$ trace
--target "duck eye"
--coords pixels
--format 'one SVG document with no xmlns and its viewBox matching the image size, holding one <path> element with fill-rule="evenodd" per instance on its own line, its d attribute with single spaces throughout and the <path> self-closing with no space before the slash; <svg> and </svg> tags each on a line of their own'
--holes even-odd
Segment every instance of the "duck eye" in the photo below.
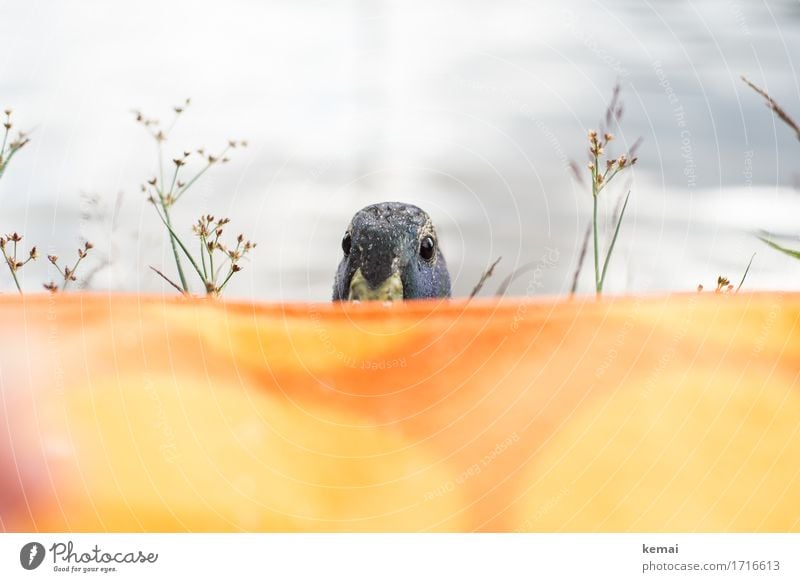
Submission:
<svg viewBox="0 0 800 582">
<path fill-rule="evenodd" d="M 428 261 L 432 260 L 435 254 L 435 243 L 434 239 L 430 236 L 425 236 L 422 240 L 420 244 L 419 254 L 424 260 Z"/>
<path fill-rule="evenodd" d="M 346 233 L 342 240 L 341 246 L 343 251 L 345 255 L 349 255 L 351 250 L 351 246 L 352 242 L 350 233 Z"/>
</svg>

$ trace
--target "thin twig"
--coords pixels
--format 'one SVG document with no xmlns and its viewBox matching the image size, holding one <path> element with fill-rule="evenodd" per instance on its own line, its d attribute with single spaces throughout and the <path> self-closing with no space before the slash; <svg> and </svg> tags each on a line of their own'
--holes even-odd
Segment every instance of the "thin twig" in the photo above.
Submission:
<svg viewBox="0 0 800 582">
<path fill-rule="evenodd" d="M 577 289 L 579 276 L 582 270 L 588 248 L 588 243 L 592 228 L 592 224 L 590 221 L 585 231 L 582 244 L 575 271 L 573 275 L 573 279 L 571 287 L 570 294 L 574 295 Z"/>
<path fill-rule="evenodd" d="M 152 266 L 148 266 L 152 270 L 183 295 L 187 294 L 181 287 L 167 277 L 166 275 L 156 268 Z"/>
<path fill-rule="evenodd" d="M 763 89 L 751 82 L 746 76 L 742 75 L 741 78 L 744 82 L 765 99 L 767 106 L 786 124 L 794 131 L 798 140 L 800 140 L 800 127 L 772 97 Z"/>
<path fill-rule="evenodd" d="M 496 266 L 501 261 L 502 257 L 498 257 L 483 273 L 480 278 L 478 282 L 473 289 L 469 297 L 471 299 L 477 295 L 483 287 L 486 281 L 491 277 Z"/>
</svg>

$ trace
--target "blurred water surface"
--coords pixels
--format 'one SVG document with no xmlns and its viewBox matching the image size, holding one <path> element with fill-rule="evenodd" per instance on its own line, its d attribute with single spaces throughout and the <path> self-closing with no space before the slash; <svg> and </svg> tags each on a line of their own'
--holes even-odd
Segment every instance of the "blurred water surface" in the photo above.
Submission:
<svg viewBox="0 0 800 582">
<path fill-rule="evenodd" d="M 699 282 L 711 287 L 720 273 L 738 282 L 752 252 L 757 252 L 747 288 L 798 288 L 800 264 L 766 248 L 752 233 L 763 228 L 794 237 L 800 232 L 800 145 L 738 78 L 746 73 L 800 118 L 800 5 L 797 1 L 719 0 L 564 0 L 560 2 L 451 0 L 438 2 L 194 1 L 87 2 L 0 2 L 0 105 L 13 107 L 17 123 L 32 130 L 32 143 L 20 153 L 0 183 L 0 231 L 23 231 L 27 241 L 50 253 L 70 254 L 83 236 L 95 243 L 95 258 L 111 261 L 91 278 L 93 289 L 172 292 L 146 268 L 151 264 L 172 273 L 167 240 L 138 186 L 156 172 L 155 144 L 133 120 L 132 108 L 168 120 L 171 106 L 191 95 L 193 103 L 166 144 L 174 156 L 185 149 L 221 147 L 228 138 L 246 138 L 250 142 L 181 201 L 174 216 L 184 233 L 201 212 L 230 216 L 232 235 L 241 231 L 260 243 L 250 262 L 230 287 L 230 296 L 256 299 L 327 300 L 340 253 L 339 242 L 352 213 L 368 203 L 396 199 L 419 204 L 434 217 L 459 295 L 467 293 L 493 258 L 503 256 L 488 293 L 515 267 L 532 261 L 536 266 L 513 283 L 513 294 L 567 293 L 592 205 L 589 190 L 572 178 L 569 161 L 586 165 L 586 130 L 597 126 L 615 82 L 620 81 L 625 109 L 614 152 L 621 153 L 641 136 L 637 169 L 604 193 L 602 211 L 608 217 L 628 184 L 632 188 L 631 203 L 607 286 L 608 291 L 693 290 Z M 25 288 L 35 291 L 52 274 L 42 260 L 23 271 Z M 588 267 L 580 280 L 580 291 L 592 290 Z M 0 290 L 11 291 L 10 277 L 0 275 Z"/>
</svg>

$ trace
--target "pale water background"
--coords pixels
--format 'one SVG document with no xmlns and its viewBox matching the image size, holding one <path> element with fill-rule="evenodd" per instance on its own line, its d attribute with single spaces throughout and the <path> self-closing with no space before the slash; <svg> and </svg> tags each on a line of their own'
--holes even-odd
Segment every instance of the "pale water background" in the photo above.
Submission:
<svg viewBox="0 0 800 582">
<path fill-rule="evenodd" d="M 514 266 L 533 261 L 539 265 L 511 287 L 516 295 L 567 293 L 591 206 L 590 193 L 570 176 L 568 161 L 586 162 L 585 132 L 597 125 L 615 81 L 622 83 L 625 112 L 616 154 L 642 136 L 630 205 L 607 286 L 608 291 L 694 290 L 699 282 L 713 288 L 718 273 L 738 282 L 752 252 L 758 252 L 746 288 L 800 288 L 800 264 L 765 247 L 752 234 L 762 228 L 792 237 L 783 241 L 800 248 L 799 143 L 738 78 L 744 72 L 800 118 L 800 3 L 796 0 L 620 0 L 388 2 L 250 1 L 24 2 L 0 1 L 0 106 L 12 106 L 17 124 L 33 130 L 32 143 L 19 154 L 0 183 L 0 231 L 20 231 L 43 251 L 69 256 L 84 236 L 96 244 L 95 259 L 108 255 L 112 263 L 93 277 L 93 289 L 173 292 L 146 268 L 151 264 L 173 274 L 166 237 L 138 186 L 155 172 L 154 143 L 133 120 L 132 108 L 163 118 L 188 95 L 194 102 L 173 135 L 170 151 L 221 146 L 228 137 L 245 138 L 251 143 L 182 200 L 174 216 L 184 232 L 201 212 L 231 217 L 231 236 L 241 231 L 260 243 L 249 264 L 230 286 L 230 297 L 272 300 L 328 300 L 340 251 L 340 239 L 352 214 L 365 204 L 392 199 L 417 203 L 433 215 L 454 279 L 455 294 L 467 294 L 492 258 L 504 257 L 486 291 L 491 292 Z M 24 270 L 24 287 L 37 292 L 48 275 L 46 260 Z M 617 188 L 604 192 L 608 214 L 627 181 L 620 177 Z M 117 225 L 110 227 L 118 192 L 123 192 Z M 589 261 L 579 289 L 591 291 Z M 10 276 L 2 273 L 0 291 L 12 291 Z M 88 204 L 86 194 L 99 195 L 99 207 Z"/>
</svg>

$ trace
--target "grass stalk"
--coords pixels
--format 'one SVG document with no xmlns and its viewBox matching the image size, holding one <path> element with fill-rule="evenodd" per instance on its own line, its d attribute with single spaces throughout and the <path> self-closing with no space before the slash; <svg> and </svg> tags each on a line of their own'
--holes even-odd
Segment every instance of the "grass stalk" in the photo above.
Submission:
<svg viewBox="0 0 800 582">
<path fill-rule="evenodd" d="M 180 281 L 183 288 L 184 292 L 188 293 L 189 289 L 176 243 L 181 244 L 172 227 L 172 223 L 168 207 L 165 203 L 162 196 L 161 205 L 164 215 L 162 219 L 170 234 L 170 240 L 174 258 L 176 263 L 176 267 L 178 271 Z M 191 256 L 187 253 L 189 257 Z"/>
<path fill-rule="evenodd" d="M 593 196 L 593 217 L 592 221 L 593 239 L 594 263 L 596 293 L 601 294 L 601 288 L 599 276 L 599 252 L 598 235 L 597 214 L 598 204 L 596 192 Z"/>
<path fill-rule="evenodd" d="M 173 241 L 173 250 L 175 251 L 177 260 L 177 250 L 174 245 L 177 244 L 188 259 L 200 278 L 204 280 L 201 270 L 190 253 L 173 229 L 171 224 L 166 217 L 167 215 L 163 215 L 158 211 L 158 215 L 169 232 L 171 236 L 171 240 Z M 179 268 L 179 272 L 182 276 L 182 283 L 188 294 L 188 290 L 185 285 L 185 279 L 181 270 Z"/>
<path fill-rule="evenodd" d="M 758 238 L 768 245 L 774 249 L 779 251 L 787 255 L 796 259 L 800 259 L 800 251 L 787 248 L 775 243 L 767 238 L 763 236 L 759 236 Z"/>
<path fill-rule="evenodd" d="M 753 253 L 751 257 L 745 270 L 741 280 L 737 288 L 736 289 L 736 293 L 738 293 L 745 281 L 750 269 L 755 256 L 756 256 L 756 253 Z"/>
<path fill-rule="evenodd" d="M 598 285 L 598 293 L 602 292 L 604 282 L 607 270 L 619 232 L 621 225 L 631 192 L 628 191 L 618 220 L 615 229 L 606 257 L 604 261 L 602 273 Z"/>
</svg>

